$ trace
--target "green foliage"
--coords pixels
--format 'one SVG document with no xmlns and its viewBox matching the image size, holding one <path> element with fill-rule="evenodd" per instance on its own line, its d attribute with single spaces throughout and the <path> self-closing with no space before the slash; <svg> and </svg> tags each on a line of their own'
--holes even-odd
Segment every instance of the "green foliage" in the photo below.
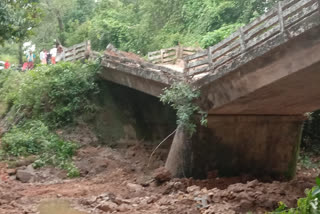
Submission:
<svg viewBox="0 0 320 214">
<path fill-rule="evenodd" d="M 46 144 L 43 142 L 47 140 L 47 134 L 49 134 L 49 130 L 42 122 L 38 121 L 31 121 L 22 126 L 18 128 L 14 128 L 9 132 L 3 136 L 2 141 L 1 147 L 3 151 L 5 151 L 8 155 L 15 156 L 22 156 L 35 155 L 42 151 L 44 145 Z"/>
<path fill-rule="evenodd" d="M 304 151 L 308 153 L 312 153 L 318 155 L 320 154 L 320 110 L 316 111 L 308 114 L 308 118 L 309 119 L 304 122 L 302 137 L 302 142 L 301 146 Z"/>
<path fill-rule="evenodd" d="M 237 24 L 232 24 L 223 26 L 217 30 L 213 31 L 214 32 L 209 32 L 202 38 L 201 42 L 201 46 L 207 48 L 210 46 L 212 46 L 218 43 L 229 36 L 229 35 L 237 30 L 238 30 L 238 28 L 242 26 L 242 24 L 236 23 Z"/>
<path fill-rule="evenodd" d="M 0 61 L 4 61 L 8 60 L 12 66 L 13 64 L 17 65 L 18 61 L 18 47 L 15 43 L 11 42 L 5 42 L 0 49 Z"/>
<path fill-rule="evenodd" d="M 22 41 L 29 37 L 33 33 L 32 29 L 37 26 L 40 20 L 41 13 L 38 7 L 37 0 L 4 0 L 0 2 L 0 42 L 2 45 L 4 41 L 8 40 L 13 39 L 17 41 Z"/>
<path fill-rule="evenodd" d="M 21 73 L 13 71 L 7 71 L 0 75 L 0 86 L 3 81 L 3 86 L 0 90 L 0 97 L 5 100 L 16 109 L 24 113 L 25 117 L 35 119 L 40 119 L 50 126 L 55 127 L 61 126 L 68 123 L 73 122 L 74 116 L 83 112 L 95 110 L 89 99 L 90 95 L 98 91 L 95 82 L 96 67 L 94 64 L 86 65 L 78 63 L 60 63 L 53 66 L 41 66 L 26 73 Z M 16 81 L 20 83 L 16 86 Z"/>
<path fill-rule="evenodd" d="M 201 118 L 200 120 L 202 126 L 207 124 L 206 116 L 207 116 L 205 112 L 201 111 L 200 107 L 193 102 L 200 96 L 200 91 L 193 89 L 189 84 L 181 82 L 177 82 L 179 83 L 175 83 L 169 88 L 164 89 L 164 93 L 160 97 L 161 102 L 172 105 L 170 106 L 177 111 L 177 124 L 183 126 L 188 132 L 191 136 L 196 130 L 196 125 L 193 118 L 194 114 L 200 114 Z"/>
<path fill-rule="evenodd" d="M 1 156 L 11 156 L 16 157 L 34 155 L 38 157 L 33 166 L 38 167 L 46 165 L 52 165 L 57 166 L 68 171 L 68 176 L 73 177 L 78 176 L 79 172 L 72 162 L 72 157 L 77 147 L 74 143 L 63 140 L 56 134 L 51 131 L 53 129 L 73 122 L 74 118 L 81 113 L 94 111 L 95 107 L 89 99 L 93 95 L 98 91 L 95 79 L 98 67 L 94 64 L 68 63 L 58 63 L 60 64 L 49 66 L 39 66 L 35 69 L 24 73 L 13 70 L 4 70 L 0 72 L 0 99 L 7 104 L 9 108 L 6 119 L 10 122 L 18 123 L 3 136 L 1 146 Z"/>
<path fill-rule="evenodd" d="M 25 123 L 19 126 L 13 128 L 2 137 L 1 149 L 4 155 L 13 156 L 17 157 L 22 156 L 36 155 L 37 159 L 34 163 L 34 167 L 41 167 L 48 164 L 59 167 L 68 171 L 68 175 L 71 177 L 75 177 L 79 175 L 78 171 L 72 162 L 72 157 L 74 154 L 77 147 L 74 143 L 62 140 L 58 135 L 52 133 L 49 129 L 43 122 L 36 120 L 30 120 Z"/>
<path fill-rule="evenodd" d="M 111 43 L 121 50 L 129 51 L 141 54 L 146 54 L 147 52 L 177 45 L 179 43 L 188 46 L 197 46 L 207 47 L 220 41 L 238 28 L 241 24 L 246 24 L 258 16 L 262 14 L 276 2 L 276 0 L 246 0 L 242 1 L 234 0 L 205 0 L 201 1 L 187 0 L 174 1 L 168 0 L 99 0 L 97 3 L 92 0 L 71 0 L 69 1 L 57 0 L 48 1 L 44 0 L 40 0 L 44 16 L 43 21 L 38 28 L 35 29 L 36 34 L 33 38 L 40 48 L 52 46 L 53 40 L 59 37 L 61 42 L 67 46 L 75 44 L 86 39 L 91 39 L 93 49 L 98 50 L 104 50 L 109 43 Z"/>
<path fill-rule="evenodd" d="M 320 186 L 320 180 L 318 177 L 316 180 L 317 185 L 310 190 L 307 189 L 305 193 L 306 193 L 306 197 L 302 198 L 299 199 L 297 203 L 297 208 L 292 208 L 290 209 L 282 202 L 279 203 L 279 207 L 273 212 L 270 213 L 273 214 L 316 214 L 320 213 Z"/>
<path fill-rule="evenodd" d="M 82 25 L 84 22 L 89 21 L 92 17 L 96 4 L 94 0 L 49 0 L 39 0 L 40 2 L 39 6 L 43 13 L 42 21 L 36 29 L 34 29 L 34 35 L 31 40 L 36 44 L 39 50 L 43 48 L 51 49 L 57 38 L 64 46 L 70 46 L 74 44 L 82 42 L 86 39 L 88 39 L 88 30 L 87 28 L 88 24 Z"/>
<path fill-rule="evenodd" d="M 307 169 L 318 168 L 320 164 L 318 160 L 317 162 L 312 159 L 312 157 L 313 153 L 311 153 L 301 152 L 300 157 L 299 155 L 298 161 L 301 165 L 303 167 Z"/>
<path fill-rule="evenodd" d="M 17 85 L 19 86 L 23 80 L 24 74 L 19 72 L 15 70 L 2 70 L 0 73 L 0 99 L 4 102 L 10 105 L 11 106 L 16 98 L 17 94 L 16 92 L 17 90 Z"/>
</svg>

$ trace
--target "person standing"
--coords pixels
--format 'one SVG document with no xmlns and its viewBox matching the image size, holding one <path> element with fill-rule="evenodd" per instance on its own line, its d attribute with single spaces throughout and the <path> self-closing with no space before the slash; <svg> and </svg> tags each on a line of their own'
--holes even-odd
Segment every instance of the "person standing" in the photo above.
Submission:
<svg viewBox="0 0 320 214">
<path fill-rule="evenodd" d="M 63 49 L 62 45 L 58 45 L 57 51 L 56 62 L 62 61 L 64 58 L 64 47 Z"/>
<path fill-rule="evenodd" d="M 28 68 L 29 70 L 34 68 L 34 62 L 36 57 L 34 53 L 30 50 L 28 54 L 27 53 L 27 58 Z"/>
<path fill-rule="evenodd" d="M 10 68 L 10 64 L 8 60 L 7 59 L 4 65 L 4 69 L 9 69 Z"/>
<path fill-rule="evenodd" d="M 41 64 L 45 65 L 46 63 L 47 65 L 47 53 L 45 49 L 44 49 L 40 52 L 40 56 Z"/>
<path fill-rule="evenodd" d="M 51 62 L 52 64 L 56 64 L 57 49 L 55 45 L 50 51 L 51 57 Z"/>
<path fill-rule="evenodd" d="M 51 53 L 49 52 L 47 52 L 47 57 L 46 58 L 48 66 L 50 63 L 51 65 Z"/>
</svg>

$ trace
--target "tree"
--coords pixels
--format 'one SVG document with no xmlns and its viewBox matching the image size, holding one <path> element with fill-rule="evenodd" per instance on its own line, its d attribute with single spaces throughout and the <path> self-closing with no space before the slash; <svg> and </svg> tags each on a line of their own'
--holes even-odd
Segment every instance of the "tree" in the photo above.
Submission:
<svg viewBox="0 0 320 214">
<path fill-rule="evenodd" d="M 65 40 L 64 34 L 65 30 L 65 24 L 63 18 L 71 11 L 75 4 L 75 0 L 40 0 L 41 4 L 41 7 L 45 14 L 45 19 L 48 21 L 42 24 L 46 26 L 50 25 L 49 26 L 53 29 L 54 29 L 54 36 L 58 36 L 57 37 L 53 39 L 59 39 L 59 40 L 63 45 Z"/>
<path fill-rule="evenodd" d="M 190 46 L 201 46 L 205 48 L 214 44 L 220 41 L 243 25 L 244 25 L 263 13 L 274 4 L 278 0 L 202 0 L 200 1 L 188 0 L 101 0 L 97 5 L 92 18 L 83 24 L 88 26 L 88 36 L 92 41 L 93 47 L 99 50 L 103 50 L 109 42 L 113 44 L 118 48 L 127 51 L 145 54 L 150 51 L 177 45 L 178 43 Z M 82 30 L 77 32 L 83 36 L 83 26 Z"/>
<path fill-rule="evenodd" d="M 4 41 L 10 39 L 16 41 L 19 45 L 19 62 L 22 63 L 22 44 L 25 40 L 31 36 L 34 28 L 39 23 L 41 14 L 37 3 L 39 2 L 36 0 L 4 0 L 6 1 L 1 1 L 0 6 L 0 42 L 3 44 Z"/>
<path fill-rule="evenodd" d="M 0 43 L 4 44 L 3 43 L 4 41 L 10 39 L 13 35 L 12 36 L 13 32 L 12 26 L 14 22 L 14 19 L 12 15 L 11 9 L 7 3 L 3 1 L 0 1 Z"/>
</svg>

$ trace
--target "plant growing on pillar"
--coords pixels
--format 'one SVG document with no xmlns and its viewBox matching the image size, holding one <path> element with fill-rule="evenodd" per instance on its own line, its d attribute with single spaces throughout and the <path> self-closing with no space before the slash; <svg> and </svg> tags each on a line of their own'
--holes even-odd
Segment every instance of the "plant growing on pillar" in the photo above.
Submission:
<svg viewBox="0 0 320 214">
<path fill-rule="evenodd" d="M 172 108 L 177 111 L 177 124 L 182 126 L 191 136 L 195 133 L 196 129 L 196 120 L 194 116 L 199 113 L 200 117 L 200 121 L 201 125 L 206 126 L 207 124 L 207 116 L 206 112 L 202 111 L 198 105 L 194 101 L 200 97 L 200 91 L 196 89 L 191 87 L 188 83 L 182 82 L 177 82 L 172 84 L 170 88 L 165 88 L 164 93 L 160 95 L 160 101 L 166 104 L 170 104 Z"/>
</svg>

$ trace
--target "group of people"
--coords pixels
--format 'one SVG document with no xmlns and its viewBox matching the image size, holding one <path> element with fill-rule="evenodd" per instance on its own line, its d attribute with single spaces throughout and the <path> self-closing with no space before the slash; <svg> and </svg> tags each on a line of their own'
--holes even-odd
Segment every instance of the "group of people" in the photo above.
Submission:
<svg viewBox="0 0 320 214">
<path fill-rule="evenodd" d="M 64 51 L 63 52 L 63 47 L 60 45 L 55 45 L 49 52 L 45 49 L 43 49 L 40 53 L 40 58 L 41 64 L 45 65 L 54 64 L 59 61 L 62 60 Z M 36 57 L 36 56 L 31 50 L 26 54 L 27 62 L 23 64 L 22 70 L 29 70 L 34 68 L 34 64 Z"/>
</svg>

